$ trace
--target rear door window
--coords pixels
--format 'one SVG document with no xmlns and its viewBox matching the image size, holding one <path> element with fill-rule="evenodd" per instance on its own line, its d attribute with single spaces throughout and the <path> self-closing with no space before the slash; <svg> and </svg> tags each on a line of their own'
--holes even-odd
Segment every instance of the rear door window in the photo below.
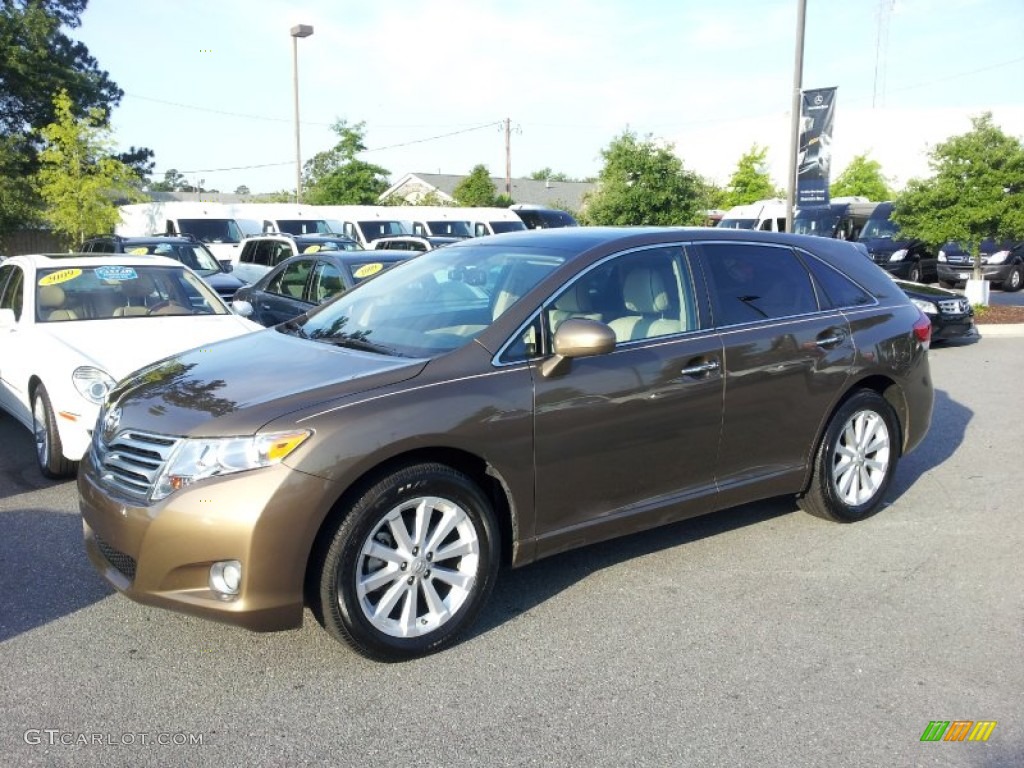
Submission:
<svg viewBox="0 0 1024 768">
<path fill-rule="evenodd" d="M 811 313 L 819 309 L 810 274 L 789 247 L 744 243 L 710 243 L 702 246 L 707 262 L 716 326 L 724 326 Z"/>
</svg>

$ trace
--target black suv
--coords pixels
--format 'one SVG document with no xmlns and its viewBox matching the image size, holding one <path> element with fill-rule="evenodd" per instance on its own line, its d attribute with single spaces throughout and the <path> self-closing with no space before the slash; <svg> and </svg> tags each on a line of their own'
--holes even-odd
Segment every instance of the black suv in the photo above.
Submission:
<svg viewBox="0 0 1024 768">
<path fill-rule="evenodd" d="M 190 268 L 226 302 L 230 302 L 243 282 L 229 273 L 231 268 L 225 268 L 203 244 L 190 235 L 160 235 L 136 237 L 126 237 L 111 235 L 88 239 L 79 250 L 84 253 L 125 253 L 135 255 L 157 255 L 173 258 Z"/>
<path fill-rule="evenodd" d="M 901 233 L 899 227 L 892 219 L 893 202 L 882 202 L 877 205 L 859 235 L 858 241 L 865 245 L 872 260 L 881 267 L 895 276 L 913 282 L 935 282 L 938 278 L 936 257 L 931 247 L 921 240 L 907 237 Z"/>
<path fill-rule="evenodd" d="M 979 251 L 984 278 L 1008 292 L 1019 291 L 1024 285 L 1024 241 L 1016 241 L 1003 238 L 988 238 L 980 242 Z M 945 287 L 957 287 L 962 285 L 970 278 L 973 268 L 973 258 L 961 244 L 954 242 L 949 242 L 939 251 L 938 278 Z"/>
</svg>

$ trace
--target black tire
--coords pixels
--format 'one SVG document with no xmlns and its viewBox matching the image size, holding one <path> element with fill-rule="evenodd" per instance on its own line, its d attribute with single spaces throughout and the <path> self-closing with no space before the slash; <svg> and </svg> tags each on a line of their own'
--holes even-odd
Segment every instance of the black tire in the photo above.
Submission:
<svg viewBox="0 0 1024 768">
<path fill-rule="evenodd" d="M 402 661 L 435 652 L 450 644 L 474 621 L 493 588 L 500 562 L 498 529 L 491 506 L 482 492 L 467 476 L 445 465 L 428 463 L 408 466 L 382 478 L 366 490 L 339 524 L 322 555 L 319 573 L 319 604 L 315 612 L 331 635 L 367 657 L 383 661 Z M 446 534 L 439 534 L 444 520 L 454 520 Z M 365 591 L 357 585 L 361 577 L 370 583 Z M 422 523 L 418 536 L 415 522 L 417 515 Z M 454 554 L 444 558 L 445 548 Z M 387 555 L 387 560 L 368 554 Z M 381 610 L 377 616 L 371 615 L 374 608 Z"/>
<path fill-rule="evenodd" d="M 897 466 L 900 455 L 900 428 L 892 407 L 876 391 L 858 390 L 837 409 L 828 425 L 816 455 L 810 486 L 798 502 L 802 509 L 812 515 L 836 522 L 848 523 L 862 520 L 876 513 L 881 507 Z M 868 439 L 872 439 L 867 445 L 846 447 L 852 441 Z M 842 454 L 847 451 L 853 455 L 844 462 Z M 857 429 L 863 430 L 860 435 L 855 434 Z"/>
<path fill-rule="evenodd" d="M 921 283 L 922 273 L 920 262 L 914 262 L 909 269 L 907 280 L 911 282 Z"/>
<path fill-rule="evenodd" d="M 1024 266 L 1018 264 L 1013 267 L 1011 271 L 1001 285 L 1002 290 L 1006 292 L 1018 292 L 1024 285 Z"/>
<path fill-rule="evenodd" d="M 46 478 L 61 479 L 75 474 L 78 464 L 64 457 L 60 436 L 57 428 L 55 415 L 44 385 L 38 384 L 32 399 L 32 410 L 33 434 L 36 446 L 36 457 L 41 472 Z"/>
</svg>

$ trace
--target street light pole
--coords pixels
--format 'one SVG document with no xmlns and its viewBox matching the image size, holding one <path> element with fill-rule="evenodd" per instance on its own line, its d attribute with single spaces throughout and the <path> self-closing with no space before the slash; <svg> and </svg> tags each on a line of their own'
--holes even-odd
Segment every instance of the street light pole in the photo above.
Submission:
<svg viewBox="0 0 1024 768">
<path fill-rule="evenodd" d="M 304 38 L 313 34 L 313 26 L 301 24 L 291 28 L 290 33 L 293 39 L 293 81 L 294 103 L 295 149 L 296 172 L 295 203 L 301 203 L 301 159 L 300 136 L 299 101 L 297 42 L 299 38 Z"/>
<path fill-rule="evenodd" d="M 790 153 L 788 173 L 786 216 L 786 231 L 792 233 L 794 210 L 796 200 L 797 172 L 797 158 L 799 150 L 799 141 L 802 101 L 802 79 L 805 27 L 806 0 L 797 0 L 797 25 L 791 113 Z"/>
</svg>

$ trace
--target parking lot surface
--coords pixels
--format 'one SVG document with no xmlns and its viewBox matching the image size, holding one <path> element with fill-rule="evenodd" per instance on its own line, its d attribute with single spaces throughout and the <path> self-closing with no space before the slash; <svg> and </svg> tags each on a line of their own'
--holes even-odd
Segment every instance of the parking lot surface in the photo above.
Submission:
<svg viewBox="0 0 1024 768">
<path fill-rule="evenodd" d="M 455 764 L 485 766 L 1007 766 L 1024 764 L 1024 594 L 1020 383 L 1024 374 L 1024 339 L 994 337 L 931 351 L 937 403 L 931 431 L 921 447 L 902 461 L 886 508 L 867 521 L 846 527 L 809 517 L 788 498 L 753 504 L 562 555 L 500 577 L 495 594 L 471 635 L 441 654 L 405 664 L 375 665 L 329 639 L 308 615 L 304 629 L 264 636 L 135 604 L 109 591 L 83 555 L 74 484 L 43 481 L 33 463 L 31 436 L 7 417 L 0 417 L 0 750 L 4 765 L 274 765 L 409 766 Z M 921 742 L 930 721 L 996 721 L 987 742 Z"/>
</svg>

